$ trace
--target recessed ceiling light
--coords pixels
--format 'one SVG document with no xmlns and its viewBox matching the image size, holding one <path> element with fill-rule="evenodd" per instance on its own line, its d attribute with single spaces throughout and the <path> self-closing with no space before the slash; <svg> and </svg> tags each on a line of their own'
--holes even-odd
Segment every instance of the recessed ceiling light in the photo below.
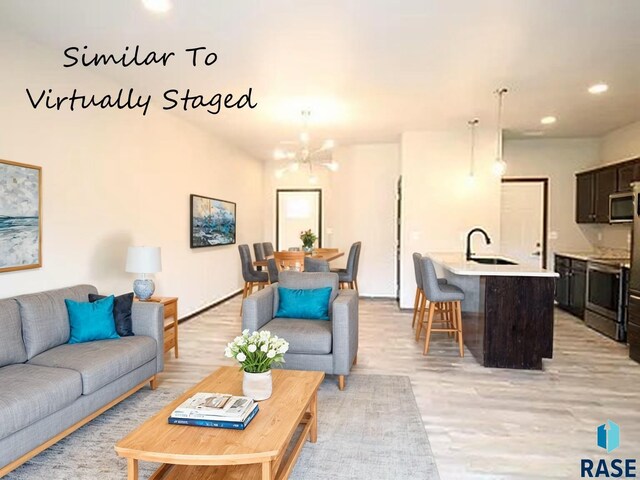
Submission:
<svg viewBox="0 0 640 480">
<path fill-rule="evenodd" d="M 557 121 L 556 117 L 552 116 L 544 116 L 540 121 L 541 124 L 546 125 L 554 124 Z"/>
<path fill-rule="evenodd" d="M 164 13 L 168 11 L 172 8 L 171 0 L 142 0 L 143 5 L 149 10 L 158 13 Z"/>
<path fill-rule="evenodd" d="M 609 88 L 607 84 L 601 83 L 600 84 L 596 84 L 589 87 L 588 89 L 589 93 L 594 94 L 600 94 L 606 92 Z"/>
</svg>

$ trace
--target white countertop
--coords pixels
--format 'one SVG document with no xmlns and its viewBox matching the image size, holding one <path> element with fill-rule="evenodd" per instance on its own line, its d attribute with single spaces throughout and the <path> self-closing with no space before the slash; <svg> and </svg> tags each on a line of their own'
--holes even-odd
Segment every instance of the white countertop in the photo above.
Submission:
<svg viewBox="0 0 640 480">
<path fill-rule="evenodd" d="M 471 261 L 467 261 L 464 254 L 458 253 L 437 253 L 433 254 L 427 254 L 432 260 L 443 268 L 457 275 L 476 276 L 500 276 L 545 277 L 556 277 L 560 276 L 556 272 L 542 268 L 522 264 L 512 265 L 504 265 L 482 264 Z M 509 258 L 499 255 L 495 255 L 495 257 L 510 260 Z M 481 258 L 484 256 L 479 255 L 475 258 Z"/>
</svg>

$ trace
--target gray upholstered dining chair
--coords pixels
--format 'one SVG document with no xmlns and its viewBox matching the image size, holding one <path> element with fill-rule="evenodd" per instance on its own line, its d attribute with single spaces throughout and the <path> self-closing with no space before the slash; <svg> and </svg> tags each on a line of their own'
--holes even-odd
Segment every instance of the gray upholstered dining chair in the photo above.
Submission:
<svg viewBox="0 0 640 480">
<path fill-rule="evenodd" d="M 357 361 L 358 341 L 358 296 L 354 290 L 338 290 L 338 275 L 330 272 L 306 272 L 280 271 L 279 276 L 279 283 L 270 285 L 252 295 L 244 300 L 242 328 L 252 331 L 267 330 L 289 342 L 289 350 L 285 355 L 285 363 L 280 367 L 286 369 L 323 371 L 329 374 L 338 375 L 339 388 L 344 390 L 345 376 L 349 375 L 351 368 Z M 285 318 L 274 318 L 279 306 L 279 287 L 304 290 L 331 287 L 329 311 L 329 321 Z"/>
<path fill-rule="evenodd" d="M 253 246 L 255 258 L 256 261 L 260 261 L 265 260 L 266 256 L 265 257 L 264 247 L 263 243 L 254 243 Z"/>
<path fill-rule="evenodd" d="M 426 327 L 426 335 L 423 355 L 428 353 L 431 335 L 432 332 L 441 332 L 452 333 L 458 342 L 460 357 L 464 357 L 464 348 L 462 327 L 461 304 L 465 296 L 463 290 L 452 284 L 444 284 L 439 282 L 432 260 L 427 256 L 423 256 L 420 261 L 424 296 L 429 303 L 427 320 L 424 319 L 424 308 L 421 312 L 416 331 L 416 339 L 419 339 L 421 328 Z M 440 315 L 440 323 L 444 326 L 433 329 L 434 317 L 437 310 Z"/>
<path fill-rule="evenodd" d="M 240 255 L 242 272 L 244 282 L 243 299 L 251 294 L 255 286 L 261 289 L 268 284 L 269 277 L 267 272 L 258 271 L 254 268 L 249 247 L 247 244 L 242 244 L 238 246 Z"/>
<path fill-rule="evenodd" d="M 263 242 L 262 244 L 265 257 L 269 257 L 273 255 L 274 253 L 274 248 L 272 243 L 270 242 Z"/>
<path fill-rule="evenodd" d="M 424 297 L 422 278 L 421 262 L 422 256 L 420 253 L 414 252 L 412 257 L 413 257 L 416 285 L 417 285 L 414 303 L 414 310 L 412 322 L 412 328 L 414 328 L 420 311 L 423 311 L 426 307 L 426 297 Z M 438 278 L 438 284 L 445 284 L 449 282 L 443 278 Z"/>
<path fill-rule="evenodd" d="M 358 291 L 358 286 L 357 279 L 359 260 L 361 248 L 361 242 L 357 241 L 351 246 L 347 262 L 346 268 L 342 269 L 332 269 L 331 271 L 339 275 L 340 288 L 344 287 L 345 285 L 357 291 Z"/>
</svg>

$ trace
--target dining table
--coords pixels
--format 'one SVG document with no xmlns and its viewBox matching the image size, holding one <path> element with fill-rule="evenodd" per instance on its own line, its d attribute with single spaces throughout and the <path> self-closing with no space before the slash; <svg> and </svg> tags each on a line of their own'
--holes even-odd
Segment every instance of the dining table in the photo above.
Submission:
<svg viewBox="0 0 640 480">
<path fill-rule="evenodd" d="M 305 255 L 311 258 L 323 260 L 330 262 L 345 255 L 344 252 L 339 251 L 335 251 L 325 252 L 323 251 L 317 252 L 311 251 L 313 252 L 305 252 Z M 275 257 L 271 256 L 267 256 L 264 260 L 255 260 L 252 264 L 256 267 L 268 267 L 268 260 Z"/>
</svg>

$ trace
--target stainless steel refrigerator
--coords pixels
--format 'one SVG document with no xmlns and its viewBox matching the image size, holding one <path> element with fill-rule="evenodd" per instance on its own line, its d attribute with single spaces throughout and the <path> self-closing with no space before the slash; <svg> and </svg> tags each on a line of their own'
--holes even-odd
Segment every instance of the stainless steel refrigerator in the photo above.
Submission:
<svg viewBox="0 0 640 480">
<path fill-rule="evenodd" d="M 629 279 L 629 293 L 628 314 L 627 339 L 630 349 L 630 357 L 640 363 L 640 181 L 633 184 L 633 194 L 634 201 L 633 228 L 631 252 L 631 267 Z"/>
</svg>

